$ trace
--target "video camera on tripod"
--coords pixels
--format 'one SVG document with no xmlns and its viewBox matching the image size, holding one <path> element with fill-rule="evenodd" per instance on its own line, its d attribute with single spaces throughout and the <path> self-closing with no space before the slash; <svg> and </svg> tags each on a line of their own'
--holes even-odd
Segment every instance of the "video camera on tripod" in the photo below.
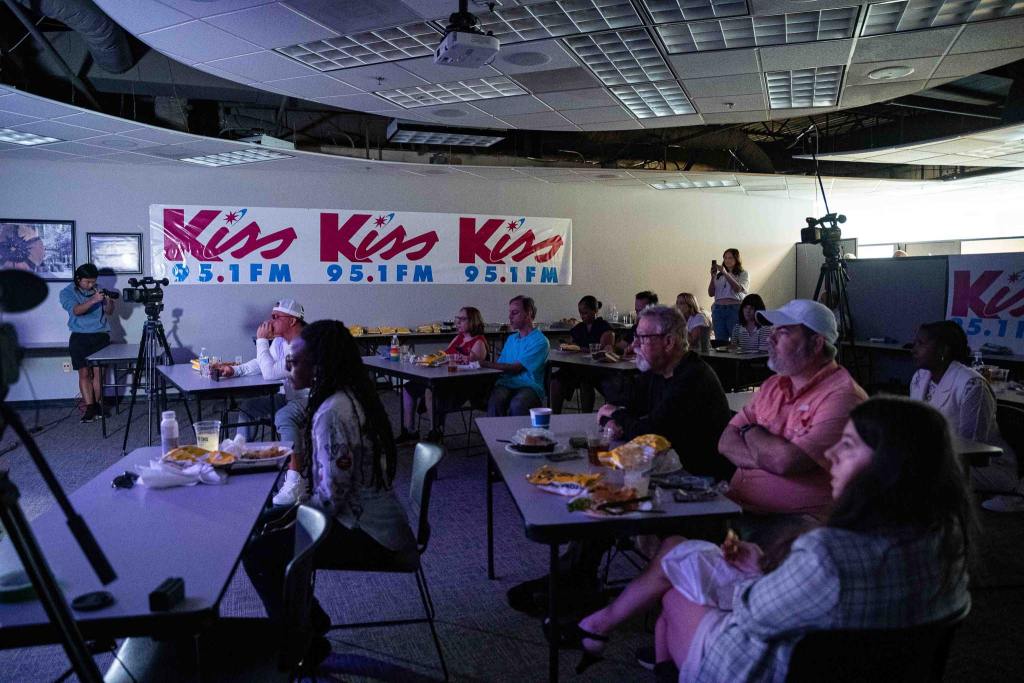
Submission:
<svg viewBox="0 0 1024 683">
<path fill-rule="evenodd" d="M 839 259 L 840 255 L 839 243 L 841 239 L 841 231 L 839 224 L 846 222 L 846 215 L 830 213 L 818 219 L 811 217 L 806 218 L 807 227 L 801 229 L 801 243 L 808 244 L 821 244 L 826 260 Z"/>
<path fill-rule="evenodd" d="M 169 280 L 165 278 L 158 280 L 150 276 L 140 278 L 130 278 L 128 282 L 130 286 L 123 289 L 124 301 L 132 303 L 139 303 L 144 305 L 147 316 L 151 319 L 157 318 L 164 307 L 163 301 L 164 293 L 161 287 L 169 285 Z"/>
</svg>

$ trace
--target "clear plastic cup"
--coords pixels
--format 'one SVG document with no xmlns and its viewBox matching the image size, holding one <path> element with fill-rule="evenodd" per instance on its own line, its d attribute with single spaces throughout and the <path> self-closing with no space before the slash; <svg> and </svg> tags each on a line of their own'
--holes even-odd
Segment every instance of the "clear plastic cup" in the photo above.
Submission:
<svg viewBox="0 0 1024 683">
<path fill-rule="evenodd" d="M 219 449 L 220 439 L 221 420 L 208 420 L 194 423 L 194 428 L 196 436 L 196 445 L 201 448 L 211 451 L 215 451 Z"/>
</svg>

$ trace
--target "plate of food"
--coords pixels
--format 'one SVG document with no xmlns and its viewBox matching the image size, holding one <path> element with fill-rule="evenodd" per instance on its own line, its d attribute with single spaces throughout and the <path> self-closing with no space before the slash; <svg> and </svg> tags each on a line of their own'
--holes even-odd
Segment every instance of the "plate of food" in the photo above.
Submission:
<svg viewBox="0 0 1024 683">
<path fill-rule="evenodd" d="M 582 350 L 580 346 L 572 343 L 560 343 L 559 350 L 564 353 L 580 353 Z"/>
<path fill-rule="evenodd" d="M 275 444 L 262 445 L 264 446 L 251 445 L 246 448 L 235 462 L 233 469 L 243 469 L 255 467 L 269 467 L 279 465 L 292 455 L 292 449 Z"/>
<path fill-rule="evenodd" d="M 542 456 L 555 452 L 558 445 L 553 432 L 547 429 L 533 428 L 524 428 L 518 430 L 506 447 L 506 452 L 517 455 Z"/>
<path fill-rule="evenodd" d="M 598 483 L 575 497 L 566 504 L 569 511 L 582 511 L 590 516 L 599 517 L 618 516 L 634 512 L 655 512 L 649 496 L 638 497 L 636 489 L 629 487 L 614 486 L 604 483 Z"/>
<path fill-rule="evenodd" d="M 597 484 L 604 475 L 600 473 L 575 473 L 556 470 L 548 465 L 543 465 L 526 477 L 528 482 L 544 491 L 559 495 L 575 497 L 584 493 Z"/>
<path fill-rule="evenodd" d="M 210 451 L 194 445 L 185 445 L 173 449 L 169 451 L 162 456 L 162 461 L 167 462 L 188 465 L 204 460 Z"/>
<path fill-rule="evenodd" d="M 447 363 L 447 354 L 443 351 L 437 351 L 439 352 L 417 357 L 415 360 L 415 364 L 428 367 L 439 367 Z"/>
</svg>

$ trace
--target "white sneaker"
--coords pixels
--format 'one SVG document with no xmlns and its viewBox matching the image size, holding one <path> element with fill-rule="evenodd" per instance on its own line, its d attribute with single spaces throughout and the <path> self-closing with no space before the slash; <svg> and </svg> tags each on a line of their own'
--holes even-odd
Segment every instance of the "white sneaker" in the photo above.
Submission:
<svg viewBox="0 0 1024 683">
<path fill-rule="evenodd" d="M 999 495 L 986 500 L 981 503 L 982 507 L 989 511 L 1005 513 L 1014 512 L 1024 512 L 1024 497 L 1017 495 Z"/>
<path fill-rule="evenodd" d="M 285 481 L 275 496 L 273 497 L 272 501 L 275 506 L 291 506 L 303 502 L 308 498 L 309 492 L 309 488 L 307 480 L 297 471 L 289 469 L 286 473 Z"/>
</svg>

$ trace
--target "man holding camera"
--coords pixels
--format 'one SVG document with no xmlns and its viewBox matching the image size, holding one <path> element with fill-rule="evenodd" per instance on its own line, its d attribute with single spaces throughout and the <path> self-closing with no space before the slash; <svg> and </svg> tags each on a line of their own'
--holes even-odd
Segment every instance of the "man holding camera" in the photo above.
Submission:
<svg viewBox="0 0 1024 683">
<path fill-rule="evenodd" d="M 89 367 L 87 357 L 110 344 L 110 327 L 107 319 L 113 310 L 114 300 L 104 290 L 97 288 L 98 270 L 93 263 L 84 263 L 75 270 L 74 281 L 62 290 L 59 297 L 61 305 L 68 313 L 68 326 L 71 332 L 69 346 L 72 366 L 78 373 L 80 392 L 86 409 L 80 421 L 84 423 L 92 422 L 100 417 L 100 403 L 102 392 L 102 374 L 99 368 Z"/>
</svg>

